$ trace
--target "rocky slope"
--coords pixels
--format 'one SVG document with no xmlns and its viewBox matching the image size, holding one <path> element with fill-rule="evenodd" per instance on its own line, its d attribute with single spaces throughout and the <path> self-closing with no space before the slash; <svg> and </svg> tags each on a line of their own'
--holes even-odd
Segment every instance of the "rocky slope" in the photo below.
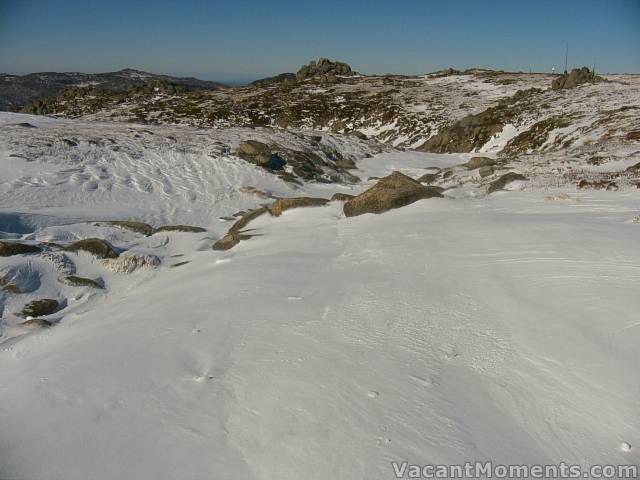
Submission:
<svg viewBox="0 0 640 480">
<path fill-rule="evenodd" d="M 317 66 L 303 68 L 297 80 L 288 74 L 244 87 L 210 91 L 179 91 L 162 88 L 139 87 L 126 92 L 111 92 L 87 87 L 61 93 L 41 105 L 48 113 L 74 118 L 212 127 L 259 126 L 306 130 L 321 130 L 369 137 L 395 147 L 412 148 L 435 152 L 501 152 L 506 155 L 568 151 L 582 153 L 586 146 L 628 142 L 640 124 L 640 75 L 609 75 L 606 82 L 588 83 L 569 89 L 552 89 L 552 83 L 564 78 L 541 74 L 508 73 L 479 70 L 460 72 L 450 70 L 419 77 L 354 75 L 344 66 L 345 75 L 334 75 L 331 64 L 327 64 L 328 74 Z"/>
<path fill-rule="evenodd" d="M 52 72 L 46 72 L 34 73 L 20 76 L 18 75 L 0 74 L 0 111 L 18 109 L 31 102 L 53 96 L 63 90 L 76 88 L 91 87 L 101 90 L 114 91 L 124 91 L 133 86 L 141 86 L 148 82 L 159 82 L 172 84 L 187 90 L 215 89 L 224 87 L 222 83 L 201 80 L 194 78 L 185 78 L 154 74 L 132 69 L 126 69 L 116 72 L 90 74 L 75 72 L 62 73 Z"/>
</svg>

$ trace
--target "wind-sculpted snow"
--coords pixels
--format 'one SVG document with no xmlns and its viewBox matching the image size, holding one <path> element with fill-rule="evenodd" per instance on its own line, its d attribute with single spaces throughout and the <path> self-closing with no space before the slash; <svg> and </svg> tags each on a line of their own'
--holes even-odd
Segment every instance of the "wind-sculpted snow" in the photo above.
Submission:
<svg viewBox="0 0 640 480">
<path fill-rule="evenodd" d="M 140 284 L 123 277 L 120 288 L 89 311 L 73 311 L 54 327 L 2 345 L 0 349 L 0 475 L 9 478 L 179 478 L 324 479 L 393 478 L 391 460 L 420 463 L 459 463 L 476 459 L 505 463 L 638 464 L 638 450 L 621 451 L 622 441 L 635 445 L 639 429 L 637 405 L 638 334 L 636 286 L 640 273 L 637 245 L 638 225 L 628 221 L 638 210 L 638 195 L 622 196 L 607 192 L 571 193 L 572 202 L 548 202 L 539 192 L 467 200 L 431 199 L 383 215 L 341 219 L 339 205 L 287 212 L 279 219 L 263 216 L 251 225 L 258 236 L 228 252 L 197 251 L 198 239 L 169 239 L 169 249 L 191 263 L 164 270 Z"/>
<path fill-rule="evenodd" d="M 325 182 L 340 174 L 333 160 L 327 157 L 325 152 L 335 152 L 345 158 L 354 161 L 385 149 L 381 145 L 325 133 L 313 140 L 311 135 L 280 130 L 242 128 L 219 130 L 203 130 L 185 127 L 147 127 L 138 125 L 69 121 L 15 114 L 0 114 L 0 146 L 2 183 L 0 187 L 0 206 L 19 206 L 24 213 L 56 212 L 76 218 L 90 214 L 90 219 L 117 218 L 130 216 L 153 223 L 204 223 L 206 227 L 217 223 L 218 217 L 256 206 L 256 197 L 238 191 L 244 186 L 257 186 L 276 195 L 287 195 L 295 189 L 295 184 L 285 182 L 267 171 L 239 159 L 235 155 L 238 145 L 247 138 L 266 141 L 293 151 L 309 151 L 324 160 Z"/>
</svg>

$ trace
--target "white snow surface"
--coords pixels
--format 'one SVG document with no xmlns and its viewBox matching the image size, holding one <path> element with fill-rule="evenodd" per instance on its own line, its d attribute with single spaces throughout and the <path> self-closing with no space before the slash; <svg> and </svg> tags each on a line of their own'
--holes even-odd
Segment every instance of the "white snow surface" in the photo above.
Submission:
<svg viewBox="0 0 640 480">
<path fill-rule="evenodd" d="M 155 145 L 135 162 L 119 155 L 98 166 L 99 152 L 72 165 L 65 156 L 32 162 L 0 153 L 0 191 L 5 237 L 63 242 L 96 235 L 132 252 L 157 255 L 164 263 L 157 269 L 115 274 L 89 255 L 64 254 L 80 275 L 104 280 L 104 292 L 57 284 L 65 263 L 40 256 L 0 258 L 0 274 L 14 277 L 26 293 L 5 300 L 0 341 L 0 479 L 394 479 L 391 461 L 432 464 L 485 460 L 508 464 L 639 464 L 638 449 L 620 447 L 640 444 L 639 371 L 640 254 L 638 250 L 640 195 L 639 191 L 513 191 L 475 198 L 428 199 L 379 215 L 345 218 L 339 201 L 325 207 L 290 210 L 278 218 L 263 215 L 248 226 L 256 236 L 223 253 L 210 250 L 211 245 L 229 226 L 216 218 L 261 202 L 236 190 L 247 183 L 285 195 L 313 194 L 328 197 L 336 190 L 355 193 L 368 185 L 365 179 L 399 169 L 413 176 L 466 161 L 468 157 L 395 152 L 360 161 L 357 173 L 365 182 L 354 186 L 307 184 L 297 190 L 235 157 L 172 155 Z M 65 298 L 68 306 L 53 316 L 58 323 L 50 329 L 24 331 L 12 313 L 22 298 Z M 85 220 L 115 213 L 121 218 L 203 225 L 206 234 L 168 233 L 147 237 Z M 10 121 L 38 121 L 32 117 L 10 116 Z"/>
</svg>

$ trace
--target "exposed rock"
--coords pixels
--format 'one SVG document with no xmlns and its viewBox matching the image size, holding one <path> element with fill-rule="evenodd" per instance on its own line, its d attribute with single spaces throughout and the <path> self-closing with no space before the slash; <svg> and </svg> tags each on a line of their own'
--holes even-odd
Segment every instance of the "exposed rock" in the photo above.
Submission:
<svg viewBox="0 0 640 480">
<path fill-rule="evenodd" d="M 618 186 L 615 182 L 611 182 L 606 180 L 598 180 L 590 181 L 585 179 L 581 179 L 577 185 L 577 189 L 583 189 L 606 190 L 618 190 Z"/>
<path fill-rule="evenodd" d="M 240 192 L 249 194 L 265 199 L 270 198 L 273 196 L 271 194 L 253 186 L 244 186 L 239 188 Z"/>
<path fill-rule="evenodd" d="M 152 226 L 148 224 L 142 222 L 132 221 L 109 221 L 108 224 L 114 226 L 129 230 L 147 236 L 153 235 L 154 230 Z"/>
<path fill-rule="evenodd" d="M 491 166 L 483 166 L 478 169 L 478 172 L 481 178 L 484 178 L 493 174 L 495 169 Z"/>
<path fill-rule="evenodd" d="M 585 66 L 579 69 L 572 69 L 570 73 L 559 76 L 552 81 L 552 90 L 574 88 L 585 83 L 593 83 L 605 81 L 602 77 L 596 75 Z"/>
<path fill-rule="evenodd" d="M 464 73 L 461 71 L 450 67 L 448 68 L 430 73 L 429 75 L 434 77 L 435 78 L 445 77 L 450 76 L 457 75 L 461 75 Z"/>
<path fill-rule="evenodd" d="M 196 226 L 184 225 L 165 225 L 157 228 L 154 233 L 165 232 L 174 232 L 197 233 L 201 233 L 206 232 L 206 229 L 201 227 Z"/>
<path fill-rule="evenodd" d="M 262 167 L 267 167 L 271 159 L 272 154 L 271 149 L 267 144 L 254 140 L 248 140 L 242 143 L 241 143 L 237 151 L 238 156 L 249 162 Z"/>
<path fill-rule="evenodd" d="M 116 258 L 109 258 L 102 260 L 102 264 L 109 270 L 116 273 L 131 273 L 138 269 L 150 269 L 157 268 L 161 263 L 160 258 L 154 255 L 147 254 L 127 253 Z"/>
<path fill-rule="evenodd" d="M 41 248 L 35 245 L 26 244 L 17 242 L 0 241 L 0 256 L 4 257 L 22 254 L 26 254 L 37 253 L 41 252 Z"/>
<path fill-rule="evenodd" d="M 362 140 L 367 140 L 367 135 L 362 132 L 358 130 L 353 130 L 355 131 L 350 132 L 350 135 L 354 136 Z"/>
<path fill-rule="evenodd" d="M 44 251 L 40 254 L 40 258 L 44 259 L 52 263 L 56 270 L 62 274 L 67 275 L 71 275 L 75 274 L 76 268 L 75 263 L 71 260 L 67 254 L 59 251 Z M 63 248 L 62 246 L 57 248 Z"/>
<path fill-rule="evenodd" d="M 0 276 L 0 289 L 8 293 L 15 294 L 21 294 L 22 292 L 18 286 L 11 282 L 1 275 Z"/>
<path fill-rule="evenodd" d="M 571 120 L 562 115 L 546 118 L 536 123 L 528 129 L 509 140 L 501 152 L 501 154 L 506 155 L 517 156 L 531 152 L 539 148 L 547 142 L 550 132 L 557 129 L 565 128 L 571 124 Z"/>
<path fill-rule="evenodd" d="M 355 74 L 349 65 L 343 62 L 335 61 L 336 62 L 331 61 L 326 58 L 320 58 L 317 62 L 314 60 L 300 68 L 296 74 L 297 80 L 301 81 L 308 78 L 325 76 L 325 81 L 329 81 L 328 77 L 331 76 L 335 77 L 339 75 L 346 76 L 353 75 Z"/>
<path fill-rule="evenodd" d="M 514 106 L 519 102 L 531 96 L 541 94 L 541 90 L 534 88 L 526 90 L 520 90 L 511 97 L 499 101 L 497 105 L 477 114 L 471 114 L 442 129 L 416 149 L 420 151 L 442 153 L 464 153 L 473 151 L 483 146 L 495 135 L 502 131 L 504 126 L 516 116 L 517 110 Z"/>
<path fill-rule="evenodd" d="M 634 131 L 628 132 L 626 136 L 625 135 L 626 140 L 640 140 L 640 130 L 636 130 Z"/>
<path fill-rule="evenodd" d="M 425 174 L 423 175 L 417 179 L 418 182 L 423 183 L 430 185 L 436 182 L 438 177 L 438 174 Z"/>
<path fill-rule="evenodd" d="M 347 217 L 357 216 L 366 213 L 382 213 L 388 210 L 405 206 L 422 199 L 436 197 L 442 197 L 441 192 L 433 187 L 424 186 L 419 182 L 399 172 L 395 172 L 383 178 L 372 187 L 349 201 L 344 206 L 344 212 Z"/>
<path fill-rule="evenodd" d="M 264 143 L 254 140 L 248 140 L 242 143 L 241 143 L 237 151 L 238 156 L 243 159 L 258 166 L 271 170 L 279 170 L 283 169 L 287 162 L 276 153 L 273 153 L 270 146 Z"/>
<path fill-rule="evenodd" d="M 263 78 L 250 83 L 249 85 L 254 86 L 263 86 L 271 84 L 284 83 L 291 82 L 296 80 L 296 73 L 283 73 L 278 75 L 270 77 Z"/>
<path fill-rule="evenodd" d="M 155 92 L 154 87 L 168 92 L 172 90 L 194 91 L 208 89 L 215 89 L 223 87 L 221 83 L 188 78 L 173 77 L 126 69 L 116 72 L 89 74 L 71 72 L 67 73 L 47 72 L 33 73 L 21 76 L 4 76 L 0 82 L 0 110 L 17 109 L 24 105 L 23 111 L 30 113 L 42 113 L 48 105 L 47 98 L 53 95 L 57 95 L 62 99 L 72 97 L 83 91 L 88 91 L 120 98 L 126 97 L 128 87 L 134 87 L 131 91 L 148 92 Z M 77 87 L 73 85 L 88 85 L 85 87 Z"/>
<path fill-rule="evenodd" d="M 214 243 L 213 250 L 228 250 L 238 244 L 240 241 L 250 239 L 255 235 L 242 234 L 233 232 L 235 233 L 228 233 L 223 237 Z"/>
<path fill-rule="evenodd" d="M 354 195 L 338 192 L 331 197 L 331 201 L 343 201 L 345 202 L 350 200 L 355 197 Z"/>
<path fill-rule="evenodd" d="M 71 286 L 86 287 L 84 286 L 98 289 L 104 289 L 104 286 L 96 281 L 91 279 L 77 276 L 73 275 L 70 275 L 62 278 L 62 282 Z"/>
<path fill-rule="evenodd" d="M 268 212 L 268 209 L 265 207 L 260 207 L 242 215 L 233 225 L 229 228 L 228 233 L 238 233 L 242 231 L 251 221 Z"/>
<path fill-rule="evenodd" d="M 258 141 L 254 140 L 248 140 L 242 143 L 241 143 L 238 149 L 239 153 L 251 156 L 254 156 L 262 153 L 270 155 L 271 151 L 268 145 Z"/>
<path fill-rule="evenodd" d="M 60 305 L 58 301 L 54 299 L 41 299 L 39 300 L 34 300 L 26 304 L 21 311 L 19 315 L 25 317 L 36 317 L 45 316 L 53 313 L 59 309 Z"/>
<path fill-rule="evenodd" d="M 178 262 L 170 265 L 171 268 L 174 268 L 182 266 L 190 263 L 190 261 L 181 261 L 183 262 Z"/>
<path fill-rule="evenodd" d="M 119 255 L 107 241 L 96 238 L 88 238 L 90 239 L 85 239 L 75 242 L 67 247 L 66 250 L 72 252 L 85 251 L 101 259 L 116 259 Z"/>
<path fill-rule="evenodd" d="M 640 162 L 637 163 L 625 169 L 626 172 L 635 173 L 640 173 Z"/>
<path fill-rule="evenodd" d="M 466 164 L 467 169 L 472 170 L 487 166 L 492 166 L 496 164 L 496 160 L 488 157 L 472 157 Z"/>
<path fill-rule="evenodd" d="M 241 217 L 230 227 L 226 235 L 216 241 L 212 247 L 215 250 L 227 250 L 235 246 L 242 240 L 248 239 L 252 237 L 252 235 L 244 234 L 242 232 L 247 225 L 253 220 L 266 213 L 269 211 L 266 207 L 262 207 L 248 212 L 243 212 Z"/>
<path fill-rule="evenodd" d="M 227 233 L 225 236 L 218 240 L 214 243 L 212 249 L 221 251 L 228 250 L 238 244 L 241 240 L 242 235 L 235 233 Z"/>
<path fill-rule="evenodd" d="M 496 191 L 504 189 L 507 185 L 515 181 L 526 181 L 527 179 L 524 175 L 514 172 L 508 172 L 489 184 L 488 188 L 487 193 L 492 193 Z"/>
<path fill-rule="evenodd" d="M 31 329 L 40 329 L 49 328 L 53 325 L 48 321 L 41 318 L 31 318 L 20 323 L 21 326 Z"/>
<path fill-rule="evenodd" d="M 329 200 L 324 198 L 304 197 L 294 197 L 292 198 L 278 198 L 271 206 L 270 211 L 273 216 L 280 216 L 285 211 L 291 209 L 303 207 L 307 207 L 322 206 L 329 202 Z"/>
<path fill-rule="evenodd" d="M 322 181 L 324 177 L 324 172 L 325 160 L 319 154 L 309 150 L 301 151 L 283 148 L 279 148 L 279 153 L 297 176 L 305 180 L 311 180 Z M 341 160 L 342 156 L 333 156 L 332 152 L 327 150 L 325 153 L 332 161 Z"/>
<path fill-rule="evenodd" d="M 502 131 L 505 119 L 499 110 L 493 107 L 484 112 L 474 115 L 470 115 L 464 118 L 450 126 L 443 129 L 437 134 L 429 139 L 416 150 L 420 151 L 442 153 L 460 153 L 469 152 L 480 147 L 486 143 L 496 134 Z"/>
<path fill-rule="evenodd" d="M 341 158 L 334 161 L 335 165 L 335 166 L 342 169 L 355 169 L 356 165 L 354 161 L 350 159 L 345 158 Z"/>
</svg>

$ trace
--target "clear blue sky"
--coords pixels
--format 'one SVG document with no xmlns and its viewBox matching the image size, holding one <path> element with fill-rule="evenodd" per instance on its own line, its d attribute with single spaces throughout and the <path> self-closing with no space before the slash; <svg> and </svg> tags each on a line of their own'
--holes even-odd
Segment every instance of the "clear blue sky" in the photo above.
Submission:
<svg viewBox="0 0 640 480">
<path fill-rule="evenodd" d="M 320 56 L 344 60 L 363 73 L 422 73 L 446 67 L 464 68 L 475 66 L 509 70 L 538 71 L 563 68 L 565 43 L 569 41 L 570 66 L 594 65 L 602 72 L 640 72 L 640 0 L 342 0 L 304 1 L 300 0 L 156 1 L 122 0 L 0 0 L 0 72 L 69 71 L 103 72 L 129 67 L 160 73 L 194 74 L 203 78 L 221 78 L 225 73 L 237 78 L 258 76 L 296 70 L 299 65 Z"/>
</svg>

